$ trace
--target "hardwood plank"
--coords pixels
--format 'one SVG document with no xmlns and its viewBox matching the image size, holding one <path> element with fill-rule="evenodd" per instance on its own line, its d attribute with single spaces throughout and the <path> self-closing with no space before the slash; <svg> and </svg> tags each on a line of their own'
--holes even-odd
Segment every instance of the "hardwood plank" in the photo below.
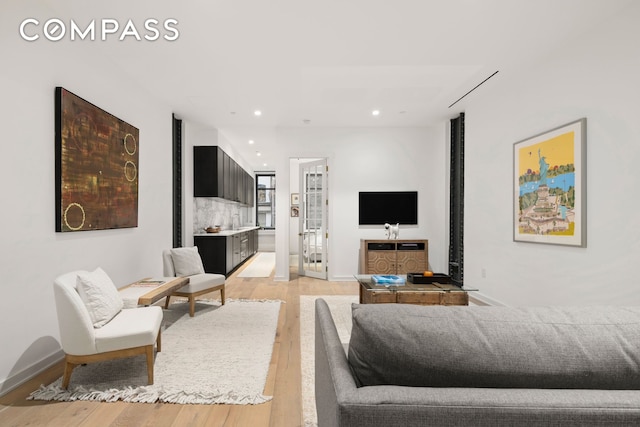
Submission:
<svg viewBox="0 0 640 427">
<path fill-rule="evenodd" d="M 78 402 L 73 402 L 74 404 L 65 405 L 64 409 L 55 417 L 57 425 L 80 425 L 85 424 L 88 417 L 96 410 L 100 407 L 100 402 L 80 401 Z M 100 422 L 103 423 L 105 419 L 101 419 Z M 58 405 L 58 409 L 62 407 L 62 405 Z"/>
<path fill-rule="evenodd" d="M 276 375 L 277 381 L 275 385 L 273 403 L 269 426 L 293 426 L 302 425 L 301 371 L 300 342 L 300 329 L 299 320 L 300 316 L 299 293 L 298 287 L 289 286 L 286 298 L 286 317 L 284 328 L 280 331 L 281 339 Z"/>
<path fill-rule="evenodd" d="M 122 408 L 117 416 L 110 425 L 115 426 L 144 426 L 142 425 L 155 426 L 161 418 L 158 413 L 159 409 L 167 404 L 154 404 L 132 403 L 124 403 L 120 402 Z M 171 426 L 177 424 L 171 423 Z"/>
<path fill-rule="evenodd" d="M 80 425 L 79 423 L 73 424 L 61 424 L 65 409 L 73 405 L 78 402 L 45 402 L 48 403 L 44 405 L 28 406 L 13 406 L 4 411 L 0 415 L 0 425 L 16 427 L 29 426 L 70 425 Z"/>
<path fill-rule="evenodd" d="M 224 423 L 228 417 L 228 409 L 224 407 L 221 413 L 222 417 L 216 417 L 211 420 L 207 411 L 202 410 L 202 405 L 180 405 L 181 408 L 172 425 L 180 425 L 193 427 L 218 426 L 224 426 Z M 215 422 L 217 418 L 218 422 Z"/>
<path fill-rule="evenodd" d="M 131 404 L 123 402 L 114 402 L 107 404 L 100 402 L 89 402 L 94 406 L 94 410 L 88 414 L 83 425 L 91 426 L 94 425 L 116 425 L 123 421 L 118 421 L 121 415 Z"/>
</svg>

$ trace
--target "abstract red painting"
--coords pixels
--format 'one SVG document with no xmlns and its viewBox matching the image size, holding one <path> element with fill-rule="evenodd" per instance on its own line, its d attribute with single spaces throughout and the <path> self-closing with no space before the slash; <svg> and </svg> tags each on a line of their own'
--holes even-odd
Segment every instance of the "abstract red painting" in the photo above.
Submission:
<svg viewBox="0 0 640 427">
<path fill-rule="evenodd" d="M 61 87 L 57 87 L 55 92 L 56 222 L 56 232 L 63 232 L 138 227 L 138 195 L 139 129 L 123 121 Z"/>
</svg>

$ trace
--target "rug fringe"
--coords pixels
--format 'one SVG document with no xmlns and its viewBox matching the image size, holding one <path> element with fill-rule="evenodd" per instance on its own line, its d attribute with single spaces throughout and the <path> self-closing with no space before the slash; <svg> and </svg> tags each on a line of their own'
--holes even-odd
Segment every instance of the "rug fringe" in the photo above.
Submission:
<svg viewBox="0 0 640 427">
<path fill-rule="evenodd" d="M 226 299 L 226 301 L 233 302 L 250 302 L 271 303 L 279 303 L 283 304 L 287 302 L 282 300 L 276 299 L 248 299 L 242 298 L 240 299 Z"/>
<path fill-rule="evenodd" d="M 90 401 L 114 402 L 119 401 L 135 403 L 156 403 L 195 404 L 228 404 L 251 405 L 261 404 L 272 400 L 272 396 L 266 396 L 262 394 L 250 395 L 244 395 L 231 392 L 223 393 L 217 390 L 204 393 L 187 393 L 181 390 L 155 390 L 145 386 L 137 387 L 127 387 L 120 390 L 114 389 L 103 391 L 88 389 L 81 386 L 68 390 L 61 388 L 61 379 L 48 386 L 42 385 L 28 396 L 26 400 L 61 401 L 74 401 L 79 400 Z"/>
<path fill-rule="evenodd" d="M 287 302 L 279 299 L 256 299 L 242 298 L 238 299 L 230 298 L 226 298 L 225 301 L 228 302 L 248 302 L 271 303 L 279 303 L 283 304 Z M 220 302 L 220 300 L 218 299 L 202 298 L 204 299 L 197 299 L 196 302 L 205 303 L 209 303 Z M 185 298 L 182 300 L 177 300 L 171 304 L 185 303 L 185 305 L 189 301 Z"/>
</svg>

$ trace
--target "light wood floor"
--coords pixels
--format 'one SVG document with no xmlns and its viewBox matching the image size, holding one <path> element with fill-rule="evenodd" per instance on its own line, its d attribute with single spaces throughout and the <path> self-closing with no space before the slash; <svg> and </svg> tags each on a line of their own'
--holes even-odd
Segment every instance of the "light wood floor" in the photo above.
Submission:
<svg viewBox="0 0 640 427">
<path fill-rule="evenodd" d="M 41 384 L 48 384 L 62 375 L 62 362 L 56 365 L 4 396 L 0 397 L 0 426 L 155 426 L 246 426 L 250 427 L 269 426 L 302 426 L 300 331 L 299 296 L 304 295 L 358 295 L 358 286 L 356 282 L 331 282 L 296 276 L 292 271 L 290 282 L 274 282 L 271 278 L 238 278 L 237 275 L 250 261 L 227 279 L 226 298 L 280 299 L 286 302 L 282 305 L 273 353 L 264 394 L 273 396 L 272 401 L 259 405 L 188 405 L 170 404 L 106 403 L 81 401 L 63 402 L 27 401 L 26 397 Z M 217 292 L 202 298 L 219 298 Z"/>
</svg>

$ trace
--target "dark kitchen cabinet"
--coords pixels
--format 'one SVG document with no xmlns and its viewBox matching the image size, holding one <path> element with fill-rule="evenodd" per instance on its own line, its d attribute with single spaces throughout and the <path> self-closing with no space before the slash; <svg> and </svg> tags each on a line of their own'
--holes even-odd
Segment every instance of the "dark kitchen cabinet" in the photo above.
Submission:
<svg viewBox="0 0 640 427">
<path fill-rule="evenodd" d="M 224 169 L 224 152 L 216 146 L 196 146 L 194 149 L 194 197 L 224 197 L 223 171 Z"/>
<path fill-rule="evenodd" d="M 194 197 L 216 197 L 235 202 L 252 207 L 254 206 L 254 179 L 220 148 L 216 146 L 194 146 Z"/>
<path fill-rule="evenodd" d="M 241 254 L 241 237 L 240 233 L 230 237 L 232 240 L 232 265 L 235 266 L 240 264 L 242 259 Z"/>
<path fill-rule="evenodd" d="M 202 259 L 205 272 L 210 273 L 214 273 L 225 274 L 232 269 L 231 263 L 227 261 L 227 252 L 231 250 L 228 246 L 232 240 L 228 241 L 227 237 L 221 236 L 212 237 L 206 236 L 194 236 L 194 244 L 198 247 L 198 251 Z"/>
<path fill-rule="evenodd" d="M 245 196 L 246 204 L 249 206 L 254 206 L 254 197 L 255 199 L 254 193 L 255 195 L 254 188 L 254 178 L 251 176 L 247 174 L 247 179 L 245 183 Z"/>
<path fill-rule="evenodd" d="M 233 184 L 233 181 L 231 177 L 231 164 L 233 161 L 225 152 L 223 155 L 223 163 L 224 167 L 223 176 L 223 198 L 229 200 L 233 200 L 234 193 L 235 187 Z"/>
<path fill-rule="evenodd" d="M 194 245 L 197 246 L 203 262 L 205 272 L 228 275 L 257 252 L 258 242 L 258 230 L 248 230 L 225 236 L 199 235 L 194 235 Z"/>
</svg>

